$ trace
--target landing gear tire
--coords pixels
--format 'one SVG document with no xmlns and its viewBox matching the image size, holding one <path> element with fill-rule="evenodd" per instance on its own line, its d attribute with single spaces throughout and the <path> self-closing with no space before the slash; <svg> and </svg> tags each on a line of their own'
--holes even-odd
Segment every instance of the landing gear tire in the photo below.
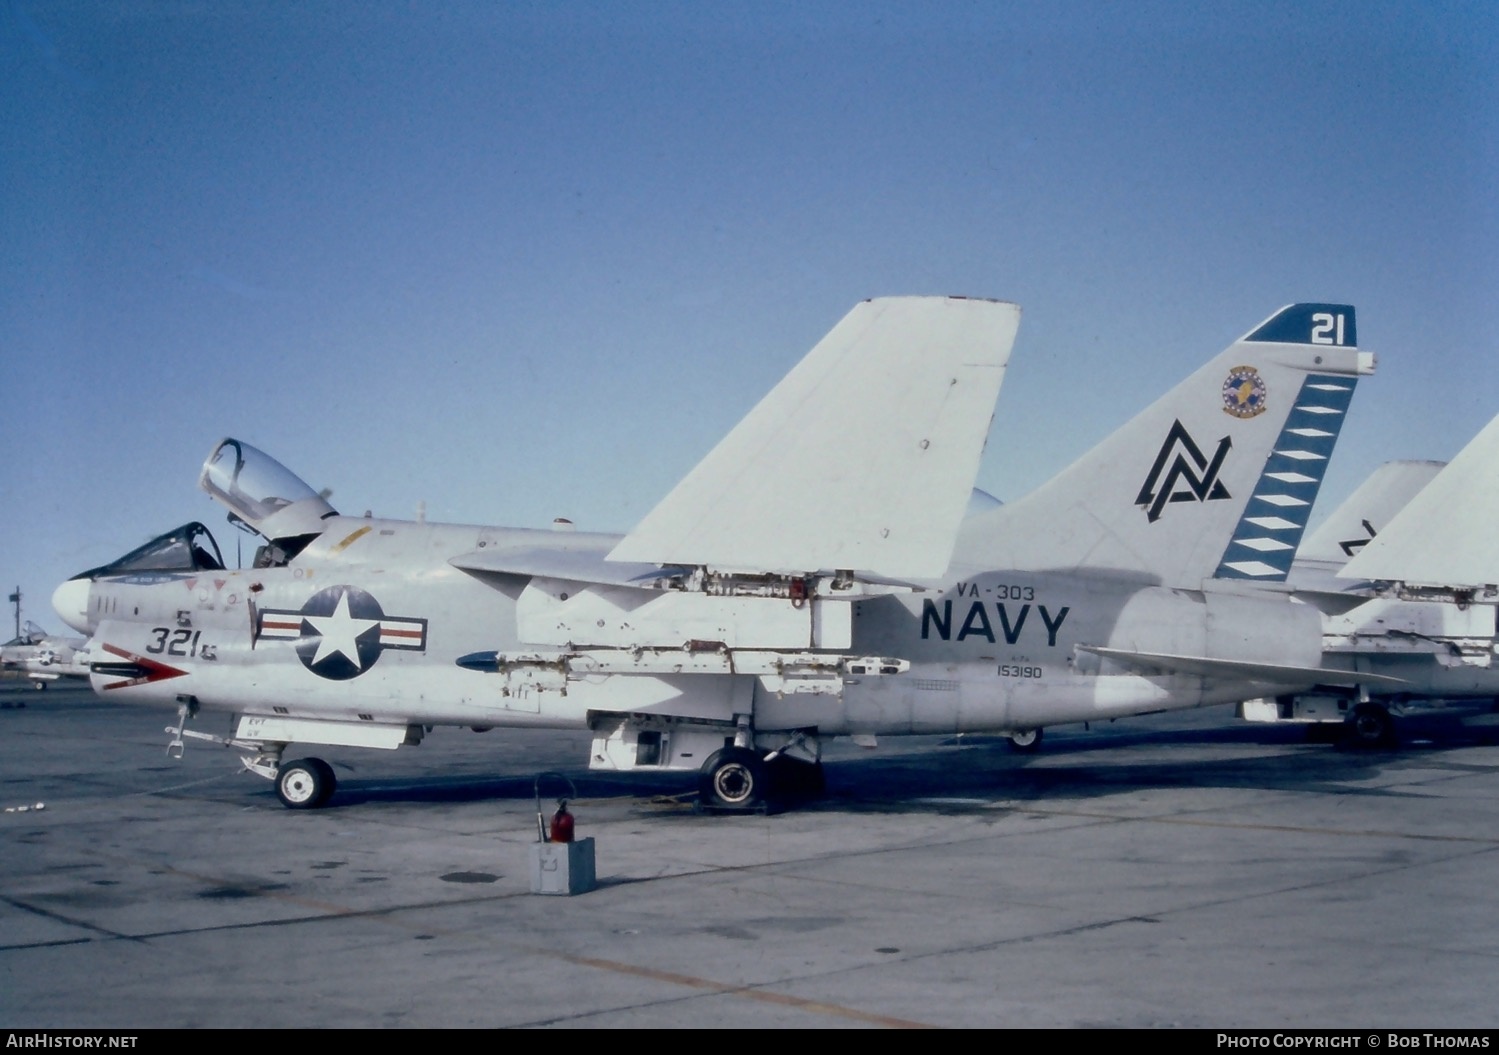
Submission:
<svg viewBox="0 0 1499 1055">
<path fill-rule="evenodd" d="M 288 809 L 312 809 L 324 805 L 332 795 L 336 786 L 336 777 L 330 765 L 321 759 L 309 758 L 281 764 L 278 769 L 275 783 L 278 797 Z"/>
<path fill-rule="evenodd" d="M 1021 753 L 1033 753 L 1039 750 L 1043 737 L 1043 731 L 1040 727 L 1010 734 L 1009 739 L 1009 746 L 1011 750 Z"/>
<path fill-rule="evenodd" d="M 704 764 L 699 780 L 699 797 L 703 805 L 711 808 L 735 810 L 754 810 L 764 806 L 769 783 L 766 764 L 757 752 L 740 747 L 725 747 L 714 753 Z"/>
<path fill-rule="evenodd" d="M 1366 703 L 1357 706 L 1348 720 L 1348 737 L 1353 745 L 1361 747 L 1389 747 L 1395 742 L 1395 731 L 1393 718 L 1385 708 L 1377 704 Z"/>
</svg>

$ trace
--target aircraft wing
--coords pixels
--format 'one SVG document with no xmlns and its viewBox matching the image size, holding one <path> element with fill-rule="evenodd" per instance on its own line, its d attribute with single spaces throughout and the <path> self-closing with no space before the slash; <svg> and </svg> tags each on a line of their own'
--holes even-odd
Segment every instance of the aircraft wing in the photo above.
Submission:
<svg viewBox="0 0 1499 1055">
<path fill-rule="evenodd" d="M 1493 532 L 1499 513 L 1499 417 L 1495 418 L 1382 530 L 1359 551 L 1338 574 L 1342 578 L 1394 581 L 1450 587 L 1472 587 L 1499 584 L 1499 548 L 1494 545 Z"/>
<path fill-rule="evenodd" d="M 670 566 L 664 567 L 649 563 L 612 561 L 606 558 L 619 537 L 612 536 L 599 543 L 561 546 L 536 543 L 508 546 L 487 547 L 452 558 L 448 563 L 464 571 L 530 577 L 540 577 L 614 586 L 639 586 L 661 578 L 688 574 L 691 569 Z"/>
<path fill-rule="evenodd" d="M 1357 684 L 1395 686 L 1407 684 L 1403 679 L 1380 675 L 1315 667 L 1260 663 L 1202 657 L 1163 654 L 1085 645 L 1078 645 L 1080 650 L 1110 659 L 1148 674 L 1187 674 L 1283 685 L 1353 685 Z"/>
<path fill-rule="evenodd" d="M 856 306 L 610 553 L 609 560 L 708 566 L 720 570 L 799 573 L 823 569 L 856 569 L 899 579 L 939 577 L 947 568 L 970 495 L 1021 313 L 1017 305 L 997 301 L 948 297 L 901 297 L 869 300 Z"/>
</svg>

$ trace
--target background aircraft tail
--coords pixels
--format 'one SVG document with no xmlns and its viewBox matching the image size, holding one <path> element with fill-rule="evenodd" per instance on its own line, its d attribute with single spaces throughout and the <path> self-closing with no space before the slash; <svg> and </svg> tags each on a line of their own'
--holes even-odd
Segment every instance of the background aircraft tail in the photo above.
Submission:
<svg viewBox="0 0 1499 1055">
<path fill-rule="evenodd" d="M 1437 475 L 1445 463 L 1434 461 L 1405 460 L 1388 462 L 1380 466 L 1304 540 L 1296 555 L 1296 561 L 1340 567 L 1353 557 L 1379 532 Z"/>
<path fill-rule="evenodd" d="M 1499 417 L 1495 418 L 1338 573 L 1340 578 L 1397 581 L 1413 584 L 1461 588 L 1499 586 L 1499 546 L 1494 545 L 1494 525 L 1499 518 L 1499 489 L 1494 486 L 1499 470 Z"/>
<path fill-rule="evenodd" d="M 1373 356 L 1357 351 L 1354 308 L 1345 305 L 1297 304 L 1281 309 L 1037 491 L 996 511 L 969 518 L 957 557 L 974 568 L 1106 572 L 1167 586 L 1194 589 L 1211 577 L 1283 582 L 1294 556 L 1360 374 L 1373 372 Z"/>
</svg>

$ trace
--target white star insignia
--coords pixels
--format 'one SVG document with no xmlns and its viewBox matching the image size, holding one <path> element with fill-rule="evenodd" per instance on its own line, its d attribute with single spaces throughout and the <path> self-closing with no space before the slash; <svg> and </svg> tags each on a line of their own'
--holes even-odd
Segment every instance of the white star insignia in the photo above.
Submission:
<svg viewBox="0 0 1499 1055">
<path fill-rule="evenodd" d="M 363 669 L 359 656 L 357 639 L 371 628 L 379 624 L 379 620 L 357 619 L 351 616 L 348 604 L 348 594 L 345 590 L 331 616 L 303 616 L 320 636 L 317 652 L 312 661 L 314 666 L 335 653 L 342 654 L 358 669 Z"/>
</svg>

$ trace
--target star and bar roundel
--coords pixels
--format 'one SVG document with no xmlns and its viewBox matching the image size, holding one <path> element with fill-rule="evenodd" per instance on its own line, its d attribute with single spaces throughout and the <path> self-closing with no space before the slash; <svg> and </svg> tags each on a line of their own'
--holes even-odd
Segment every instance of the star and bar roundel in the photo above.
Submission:
<svg viewBox="0 0 1499 1055">
<path fill-rule="evenodd" d="M 295 641 L 297 654 L 305 667 L 317 676 L 333 680 L 352 680 L 372 667 L 385 649 L 424 651 L 426 647 L 427 619 L 387 616 L 373 595 L 354 586 L 336 585 L 323 589 L 308 599 L 299 610 L 261 609 L 258 618 L 258 641 Z"/>
</svg>

